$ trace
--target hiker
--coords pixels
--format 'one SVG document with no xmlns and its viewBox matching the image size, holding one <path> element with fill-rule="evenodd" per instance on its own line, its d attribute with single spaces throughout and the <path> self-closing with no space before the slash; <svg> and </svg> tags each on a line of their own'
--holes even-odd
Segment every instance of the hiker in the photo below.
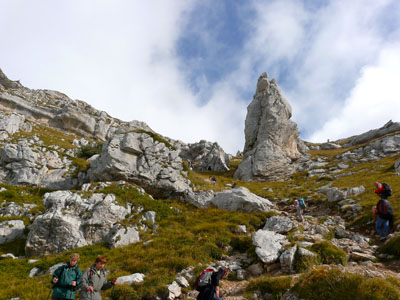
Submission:
<svg viewBox="0 0 400 300">
<path fill-rule="evenodd" d="M 229 270 L 223 266 L 219 266 L 217 269 L 213 268 L 206 269 L 202 272 L 197 280 L 197 284 L 196 289 L 200 292 L 197 297 L 197 300 L 222 300 L 220 297 L 220 291 L 219 284 L 221 280 L 227 277 Z"/>
<path fill-rule="evenodd" d="M 211 178 L 210 176 L 210 180 L 213 185 L 215 185 L 217 180 L 216 179 L 213 175 Z"/>
<path fill-rule="evenodd" d="M 106 263 L 106 259 L 104 256 L 98 255 L 93 265 L 86 270 L 85 270 L 83 274 L 81 283 L 79 287 L 79 300 L 100 300 L 102 299 L 100 291 L 108 289 L 112 287 L 116 284 L 116 279 L 112 281 L 107 281 L 106 277 L 106 273 L 104 267 Z"/>
<path fill-rule="evenodd" d="M 188 159 L 187 162 L 187 164 L 190 170 L 193 170 L 193 165 L 192 161 Z"/>
<path fill-rule="evenodd" d="M 381 241 L 385 240 L 390 233 L 389 225 L 393 225 L 394 218 L 393 215 L 393 209 L 390 202 L 386 199 L 392 195 L 391 187 L 388 184 L 384 183 L 375 182 L 374 184 L 376 188 L 375 193 L 381 198 L 378 202 L 375 209 L 373 211 L 374 222 L 376 225 L 376 229 L 379 235 Z M 385 229 L 382 232 L 382 226 Z"/>
<path fill-rule="evenodd" d="M 73 253 L 70 257 L 69 262 L 57 268 L 53 274 L 51 282 L 53 286 L 52 300 L 65 299 L 75 299 L 75 294 L 82 276 L 82 272 L 78 266 L 78 264 L 80 257 L 78 253 Z"/>
<path fill-rule="evenodd" d="M 303 219 L 304 210 L 306 207 L 306 206 L 305 202 L 303 198 L 300 198 L 296 199 L 295 197 L 294 202 L 294 207 L 296 210 L 296 217 L 298 221 L 303 222 L 304 218 Z"/>
</svg>

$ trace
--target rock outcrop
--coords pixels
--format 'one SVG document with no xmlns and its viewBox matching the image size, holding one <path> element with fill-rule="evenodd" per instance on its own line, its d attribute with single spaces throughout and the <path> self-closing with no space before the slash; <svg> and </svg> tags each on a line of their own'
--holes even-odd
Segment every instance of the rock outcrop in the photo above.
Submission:
<svg viewBox="0 0 400 300">
<path fill-rule="evenodd" d="M 218 208 L 232 211 L 247 212 L 265 212 L 270 210 L 274 208 L 274 205 L 267 199 L 258 196 L 250 192 L 247 188 L 243 187 L 239 187 L 237 188 L 217 193 L 213 199 L 212 198 L 212 203 Z"/>
<path fill-rule="evenodd" d="M 193 168 L 198 171 L 202 172 L 207 171 L 229 171 L 229 160 L 230 158 L 217 143 L 213 143 L 202 140 L 197 143 L 189 144 L 180 152 L 180 156 L 185 160 L 189 160 L 193 164 Z"/>
<path fill-rule="evenodd" d="M 243 161 L 239 166 L 234 176 L 239 179 L 248 181 L 255 180 L 267 180 L 271 181 L 285 178 L 295 172 L 302 157 L 306 154 L 307 148 L 304 143 L 298 138 L 299 134 L 296 124 L 290 120 L 292 114 L 290 105 L 283 96 L 275 80 L 269 80 L 267 74 L 263 73 L 258 80 L 256 93 L 253 100 L 248 106 L 245 124 L 245 141 Z"/>
<path fill-rule="evenodd" d="M 119 232 L 115 228 L 115 224 L 123 220 L 128 213 L 128 209 L 116 204 L 114 195 L 92 194 L 88 199 L 82 199 L 77 193 L 73 193 L 69 191 L 59 191 L 45 194 L 43 202 L 47 210 L 44 214 L 37 217 L 32 224 L 28 235 L 25 249 L 27 255 L 42 256 L 40 255 L 59 253 L 63 251 L 72 249 L 101 242 L 108 242 L 120 239 L 112 239 Z"/>
<path fill-rule="evenodd" d="M 385 124 L 385 125 L 380 128 L 371 130 L 362 134 L 358 135 L 346 139 L 344 140 L 348 141 L 344 146 L 344 147 L 348 147 L 365 143 L 374 139 L 382 137 L 387 134 L 392 133 L 398 131 L 400 131 L 400 123 L 398 122 L 392 122 L 392 119 Z"/>
<path fill-rule="evenodd" d="M 147 192 L 158 197 L 182 196 L 191 191 L 190 182 L 181 173 L 183 170 L 182 161 L 178 151 L 174 149 L 167 143 L 163 141 L 157 141 L 150 132 L 136 131 L 116 133 L 103 145 L 101 155 L 91 162 L 91 166 L 89 173 L 91 181 L 106 181 L 125 180 L 134 182 L 145 188 Z"/>
<path fill-rule="evenodd" d="M 57 91 L 45 90 L 32 90 L 22 86 L 19 82 L 9 80 L 4 73 L 0 70 L 0 109 L 7 112 L 12 112 L 21 114 L 27 119 L 56 128 L 69 131 L 79 135 L 104 141 L 108 137 L 118 128 L 133 129 L 138 129 L 151 131 L 150 127 L 143 122 L 134 121 L 130 122 L 124 122 L 109 116 L 106 112 L 97 110 L 85 102 L 78 100 L 72 100 L 66 95 Z"/>
</svg>

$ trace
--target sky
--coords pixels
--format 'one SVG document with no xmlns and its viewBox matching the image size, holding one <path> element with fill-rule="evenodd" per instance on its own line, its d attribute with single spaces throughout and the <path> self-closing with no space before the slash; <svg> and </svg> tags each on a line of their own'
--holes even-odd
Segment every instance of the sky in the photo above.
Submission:
<svg viewBox="0 0 400 300">
<path fill-rule="evenodd" d="M 301 139 L 312 142 L 323 142 L 351 136 L 382 126 L 390 120 L 400 123 L 400 1 L 396 0 L 190 0 L 34 0 L 0 0 L 0 67 L 11 80 L 19 80 L 24 86 L 34 89 L 49 89 L 63 92 L 73 99 L 83 100 L 96 108 L 124 121 L 138 120 L 146 122 L 151 128 L 162 135 L 188 143 L 198 142 L 203 139 L 219 143 L 227 153 L 235 154 L 244 147 L 244 124 L 248 106 L 254 95 L 258 77 L 266 71 L 270 78 L 276 78 L 283 94 L 292 107 L 292 120 L 297 123 Z"/>
</svg>

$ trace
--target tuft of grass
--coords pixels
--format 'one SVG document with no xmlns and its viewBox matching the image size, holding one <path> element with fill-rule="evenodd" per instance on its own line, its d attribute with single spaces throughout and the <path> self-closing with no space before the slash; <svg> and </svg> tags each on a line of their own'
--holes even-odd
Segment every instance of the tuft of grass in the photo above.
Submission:
<svg viewBox="0 0 400 300">
<path fill-rule="evenodd" d="M 164 144 L 170 149 L 172 150 L 176 150 L 176 148 L 170 144 L 167 140 L 163 138 L 158 134 L 150 131 L 142 130 L 136 130 L 133 132 L 140 133 L 144 133 L 152 137 L 153 139 L 154 140 Z"/>
<path fill-rule="evenodd" d="M 87 159 L 88 159 L 94 155 L 99 154 L 101 153 L 102 149 L 102 147 L 104 143 L 97 143 L 93 144 L 89 144 L 81 147 L 80 151 L 77 156 L 80 158 Z"/>
<path fill-rule="evenodd" d="M 310 270 L 313 266 L 322 264 L 322 260 L 320 256 L 318 255 L 314 257 L 312 256 L 300 256 L 297 252 L 295 255 L 295 261 L 294 266 L 296 271 L 299 272 L 304 272 Z"/>
<path fill-rule="evenodd" d="M 319 255 L 323 264 L 337 264 L 346 265 L 347 263 L 347 257 L 346 253 L 342 250 L 336 247 L 327 241 L 323 241 L 321 242 L 315 243 L 311 246 L 311 250 Z"/>
<path fill-rule="evenodd" d="M 400 299 L 400 292 L 397 286 L 391 283 L 391 281 L 379 278 L 375 278 L 367 279 L 360 275 L 343 272 L 337 268 L 329 269 L 322 267 L 320 268 L 316 268 L 307 273 L 304 274 L 294 288 L 300 298 L 312 300 L 317 300 L 321 299 L 332 300 L 340 299 L 345 300 L 396 300 Z"/>
<path fill-rule="evenodd" d="M 247 298 L 251 298 L 253 292 L 260 291 L 262 295 L 267 293 L 272 294 L 272 299 L 276 299 L 276 300 L 280 299 L 285 292 L 290 289 L 293 283 L 293 280 L 291 276 L 282 276 L 274 277 L 265 276 L 251 279 L 246 289 Z"/>
<path fill-rule="evenodd" d="M 383 245 L 379 248 L 378 247 L 378 252 L 392 255 L 399 256 L 400 256 L 400 235 L 394 237 L 388 241 Z"/>
</svg>

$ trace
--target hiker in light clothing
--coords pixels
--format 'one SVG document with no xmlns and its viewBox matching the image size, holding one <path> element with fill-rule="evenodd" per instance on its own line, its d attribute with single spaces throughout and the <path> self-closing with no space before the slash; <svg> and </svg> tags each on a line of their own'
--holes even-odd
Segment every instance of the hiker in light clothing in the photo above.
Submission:
<svg viewBox="0 0 400 300">
<path fill-rule="evenodd" d="M 304 218 L 303 219 L 304 209 L 305 208 L 301 207 L 299 199 L 294 199 L 294 207 L 296 210 L 296 217 L 298 221 L 303 222 Z"/>
<path fill-rule="evenodd" d="M 79 300 L 102 300 L 101 294 L 101 290 L 105 290 L 113 287 L 116 283 L 116 279 L 112 281 L 107 281 L 105 272 L 104 267 L 107 259 L 103 256 L 99 255 L 96 259 L 94 264 L 86 270 L 84 271 L 79 289 Z"/>
</svg>

